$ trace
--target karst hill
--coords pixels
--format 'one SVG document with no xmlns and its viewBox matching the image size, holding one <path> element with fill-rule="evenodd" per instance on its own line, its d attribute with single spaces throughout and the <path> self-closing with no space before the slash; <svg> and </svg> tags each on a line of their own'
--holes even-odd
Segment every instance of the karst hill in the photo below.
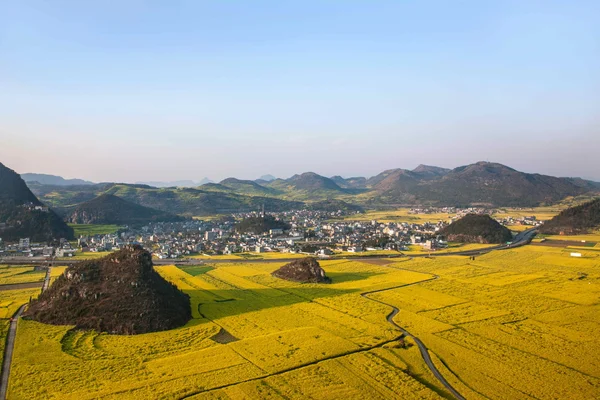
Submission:
<svg viewBox="0 0 600 400">
<path fill-rule="evenodd" d="M 283 266 L 272 273 L 273 276 L 278 278 L 301 283 L 330 283 L 331 279 L 327 277 L 324 270 L 320 266 L 317 260 L 312 257 L 307 257 L 307 258 L 296 260 Z"/>
<path fill-rule="evenodd" d="M 446 236 L 447 241 L 467 243 L 480 243 L 485 244 L 490 243 L 494 243 L 498 244 L 507 242 L 512 240 L 512 234 L 510 230 L 487 215 L 468 214 L 439 231 L 440 235 Z"/>
<path fill-rule="evenodd" d="M 180 291 L 172 284 L 166 281 L 154 270 L 150 254 L 139 246 L 127 246 L 126 248 L 96 260 L 83 262 L 70 267 L 36 300 L 32 301 L 23 316 L 43 323 L 58 325 L 72 325 L 80 329 L 88 329 L 115 334 L 136 334 L 167 330 L 184 325 L 191 317 L 189 296 Z"/>
</svg>

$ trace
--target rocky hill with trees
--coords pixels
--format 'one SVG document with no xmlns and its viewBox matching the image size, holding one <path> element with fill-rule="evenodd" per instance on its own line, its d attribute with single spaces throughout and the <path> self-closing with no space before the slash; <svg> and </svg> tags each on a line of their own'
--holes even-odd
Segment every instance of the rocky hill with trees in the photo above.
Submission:
<svg viewBox="0 0 600 400">
<path fill-rule="evenodd" d="M 508 242 L 512 240 L 512 234 L 510 230 L 487 215 L 468 214 L 439 231 L 439 234 L 444 236 L 447 240 L 452 242 L 473 243 L 494 243 L 499 244 Z"/>
<path fill-rule="evenodd" d="M 96 260 L 82 262 L 69 267 L 47 290 L 29 304 L 23 317 L 44 323 L 56 325 L 74 325 L 77 329 L 92 330 L 114 334 L 137 334 L 167 330 L 185 325 L 191 318 L 190 297 L 164 279 L 154 270 L 150 253 L 137 246 L 129 246 L 121 250 Z"/>
<path fill-rule="evenodd" d="M 545 234 L 565 234 L 569 235 L 587 233 L 592 230 L 600 228 L 600 197 L 584 204 L 566 209 L 550 220 L 545 222 L 540 228 L 538 232 Z"/>
<path fill-rule="evenodd" d="M 237 232 L 244 233 L 249 233 L 260 234 L 268 232 L 272 229 L 281 229 L 285 230 L 291 228 L 287 223 L 272 216 L 267 214 L 268 215 L 262 216 L 249 217 L 244 219 L 237 224 L 235 228 Z"/>
<path fill-rule="evenodd" d="M 312 257 L 308 257 L 302 259 L 296 260 L 281 267 L 272 273 L 272 276 L 290 281 L 304 283 L 331 283 L 331 279 L 326 276 L 325 272 L 321 267 L 316 259 Z"/>
</svg>

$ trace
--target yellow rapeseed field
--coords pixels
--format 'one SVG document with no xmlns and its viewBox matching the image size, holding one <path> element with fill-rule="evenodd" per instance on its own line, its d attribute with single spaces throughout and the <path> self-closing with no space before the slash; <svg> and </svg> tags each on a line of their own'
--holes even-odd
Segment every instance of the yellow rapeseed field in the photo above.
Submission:
<svg viewBox="0 0 600 400">
<path fill-rule="evenodd" d="M 400 311 L 393 319 L 427 344 L 434 364 L 465 398 L 519 399 L 534 398 L 590 399 L 600 397 L 600 257 L 571 258 L 569 249 L 529 245 L 518 249 L 493 252 L 472 260 L 467 257 L 409 258 L 368 261 L 344 260 L 320 261 L 332 284 L 297 284 L 270 276 L 282 263 L 229 263 L 185 272 L 186 267 L 160 266 L 156 270 L 191 296 L 193 319 L 181 329 L 133 336 L 117 336 L 46 325 L 31 321 L 20 320 L 9 392 L 9 399 L 51 398 L 62 399 L 126 398 L 131 399 L 192 397 L 197 399 L 284 398 L 352 399 L 451 398 L 425 365 L 414 342 L 408 338 L 401 346 L 400 332 L 385 320 L 392 307 L 372 300 L 396 306 Z M 377 291 L 364 298 L 361 293 Z"/>
<path fill-rule="evenodd" d="M 8 266 L 4 265 L 0 267 L 0 285 L 13 284 L 25 283 L 32 282 L 42 282 L 45 276 L 45 271 L 37 271 L 31 266 L 23 266 L 25 267 L 17 266 Z"/>
</svg>

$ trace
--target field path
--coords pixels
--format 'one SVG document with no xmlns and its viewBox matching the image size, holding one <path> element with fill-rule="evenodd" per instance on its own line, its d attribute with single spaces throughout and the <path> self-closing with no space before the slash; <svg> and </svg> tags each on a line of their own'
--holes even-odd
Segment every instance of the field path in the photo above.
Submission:
<svg viewBox="0 0 600 400">
<path fill-rule="evenodd" d="M 422 357 L 427 366 L 433 374 L 448 391 L 458 400 L 466 400 L 463 396 L 446 380 L 433 363 L 430 356 L 427 348 L 423 342 L 417 337 L 398 325 L 393 319 L 399 312 L 398 308 L 390 304 L 368 297 L 368 295 L 401 288 L 418 284 L 438 279 L 439 275 L 434 275 L 432 278 L 416 282 L 393 287 L 371 291 L 361 293 L 361 296 L 366 299 L 373 301 L 392 308 L 392 310 L 386 317 L 387 321 L 402 332 L 404 336 L 412 338 L 417 345 L 420 351 Z M 401 268 L 390 267 L 390 268 L 399 269 Z"/>
<path fill-rule="evenodd" d="M 16 337 L 18 320 L 27 305 L 23 303 L 11 319 L 10 326 L 7 335 L 3 360 L 0 384 L 0 400 L 6 400 L 7 395 L 13 351 Z M 49 288 L 51 268 L 50 265 L 47 270 L 44 282 L 42 288 L 42 292 Z M 39 282 L 35 284 L 39 286 Z"/>
</svg>

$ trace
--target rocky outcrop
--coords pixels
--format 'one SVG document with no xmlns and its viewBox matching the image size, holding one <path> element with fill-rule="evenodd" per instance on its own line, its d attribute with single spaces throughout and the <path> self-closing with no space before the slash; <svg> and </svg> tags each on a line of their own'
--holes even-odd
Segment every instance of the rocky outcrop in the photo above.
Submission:
<svg viewBox="0 0 600 400">
<path fill-rule="evenodd" d="M 301 283 L 330 283 L 331 279 L 327 277 L 324 270 L 320 266 L 317 260 L 311 257 L 308 257 L 303 259 L 297 260 L 287 264 L 272 273 L 273 276 L 278 278 Z"/>
<path fill-rule="evenodd" d="M 48 290 L 44 291 L 37 300 L 32 301 L 23 317 L 46 323 L 56 325 L 73 325 L 79 329 L 89 329 L 116 334 L 137 334 L 171 329 L 184 325 L 191 317 L 189 296 L 180 291 L 172 284 L 166 281 L 154 270 L 150 254 L 139 246 L 130 246 L 97 260 L 83 262 L 67 268 L 64 274 L 57 279 Z"/>
</svg>

